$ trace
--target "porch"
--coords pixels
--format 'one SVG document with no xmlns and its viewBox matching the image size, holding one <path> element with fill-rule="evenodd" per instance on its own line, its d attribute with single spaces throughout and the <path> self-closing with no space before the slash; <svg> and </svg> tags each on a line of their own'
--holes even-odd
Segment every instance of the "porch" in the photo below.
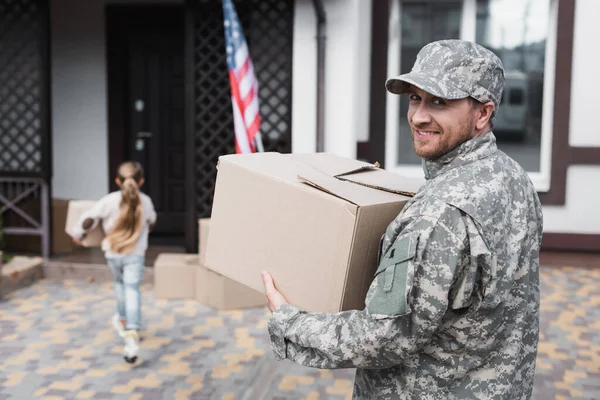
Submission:
<svg viewBox="0 0 600 400">
<path fill-rule="evenodd" d="M 145 184 L 142 188 L 153 200 L 158 216 L 155 234 L 173 239 L 190 253 L 196 251 L 198 218 L 210 216 L 218 156 L 235 152 L 232 106 L 226 58 L 222 2 L 211 0 L 168 0 L 132 2 L 116 0 L 91 0 L 84 3 L 76 0 L 0 0 L 0 44 L 2 48 L 0 86 L 0 215 L 6 236 L 38 241 L 38 252 L 47 260 L 53 252 L 53 201 L 60 199 L 98 199 L 115 188 L 113 181 L 117 166 L 124 160 L 139 160 L 146 169 Z M 263 144 L 266 151 L 291 152 L 292 51 L 295 1 L 291 0 L 234 0 L 251 52 L 260 86 Z"/>
</svg>

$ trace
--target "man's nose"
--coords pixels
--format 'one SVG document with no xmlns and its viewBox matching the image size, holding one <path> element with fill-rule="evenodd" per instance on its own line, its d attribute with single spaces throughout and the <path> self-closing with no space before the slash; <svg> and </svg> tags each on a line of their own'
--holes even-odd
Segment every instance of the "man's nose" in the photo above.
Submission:
<svg viewBox="0 0 600 400">
<path fill-rule="evenodd" d="M 414 110 L 414 112 L 411 119 L 412 124 L 417 126 L 429 124 L 431 121 L 431 116 L 422 103 Z"/>
</svg>

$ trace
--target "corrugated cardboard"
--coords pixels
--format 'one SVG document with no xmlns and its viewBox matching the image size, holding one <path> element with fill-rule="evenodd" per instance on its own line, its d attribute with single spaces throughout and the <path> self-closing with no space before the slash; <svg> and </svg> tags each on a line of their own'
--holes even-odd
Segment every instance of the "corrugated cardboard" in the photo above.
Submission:
<svg viewBox="0 0 600 400">
<path fill-rule="evenodd" d="M 366 293 L 375 273 L 380 240 L 390 222 L 399 214 L 409 197 L 398 193 L 412 194 L 417 191 L 420 183 L 358 161 L 326 154 L 284 155 L 276 153 L 222 156 L 219 160 L 218 171 L 206 260 L 207 267 L 254 289 L 264 291 L 260 273 L 265 269 L 273 275 L 276 286 L 291 303 L 308 311 L 332 312 L 351 309 L 363 309 Z"/>
<path fill-rule="evenodd" d="M 199 263 L 200 256 L 194 254 L 172 253 L 164 253 L 159 255 L 154 264 L 154 294 L 157 299 L 196 299 L 202 304 L 221 310 L 257 307 L 266 306 L 266 300 L 263 294 L 206 268 Z"/>
<path fill-rule="evenodd" d="M 210 218 L 199 219 L 199 255 L 200 265 L 196 271 L 196 297 L 199 302 L 220 310 L 257 307 L 266 305 L 266 299 L 263 294 L 224 276 L 208 269 L 204 267 L 204 263 L 209 232 Z"/>
<path fill-rule="evenodd" d="M 69 200 L 66 222 L 65 227 L 65 232 L 71 236 L 73 236 L 75 226 L 78 222 L 81 215 L 95 205 L 95 201 L 81 200 Z M 99 247 L 105 236 L 101 224 L 98 224 L 98 226 L 87 234 L 86 238 L 82 242 L 83 247 Z"/>
<path fill-rule="evenodd" d="M 196 282 L 196 269 L 199 267 L 197 255 L 176 253 L 167 253 L 159 255 L 154 264 L 154 294 L 157 299 L 194 299 L 196 294 L 195 286 Z"/>
<path fill-rule="evenodd" d="M 54 254 L 60 254 L 72 252 L 74 248 L 71 237 L 65 232 L 69 200 L 65 199 L 53 199 L 52 204 L 53 211 L 52 230 L 52 250 Z"/>
<path fill-rule="evenodd" d="M 201 266 L 196 269 L 196 299 L 201 303 L 220 310 L 225 310 L 258 307 L 266 306 L 266 299 L 263 294 L 229 278 Z"/>
<path fill-rule="evenodd" d="M 208 218 L 198 219 L 199 231 L 199 242 L 198 249 L 200 260 L 200 265 L 204 265 L 206 250 L 209 228 L 209 223 L 210 219 Z"/>
</svg>

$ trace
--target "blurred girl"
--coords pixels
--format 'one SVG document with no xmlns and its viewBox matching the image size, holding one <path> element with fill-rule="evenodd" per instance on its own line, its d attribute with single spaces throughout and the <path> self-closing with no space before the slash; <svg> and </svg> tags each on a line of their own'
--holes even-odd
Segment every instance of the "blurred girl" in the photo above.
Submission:
<svg viewBox="0 0 600 400">
<path fill-rule="evenodd" d="M 114 273 L 114 287 L 117 303 L 117 313 L 111 322 L 121 337 L 125 339 L 124 357 L 127 362 L 135 362 L 139 348 L 139 333 L 141 318 L 141 299 L 140 288 L 144 267 L 145 252 L 147 248 L 149 231 L 156 220 L 156 213 L 151 199 L 139 190 L 144 182 L 143 168 L 138 162 L 130 161 L 120 165 L 116 179 L 120 191 L 110 193 L 102 198 L 89 210 L 82 215 L 77 225 L 73 240 L 79 245 L 87 233 L 101 223 L 106 235 L 102 245 L 108 265 Z"/>
</svg>

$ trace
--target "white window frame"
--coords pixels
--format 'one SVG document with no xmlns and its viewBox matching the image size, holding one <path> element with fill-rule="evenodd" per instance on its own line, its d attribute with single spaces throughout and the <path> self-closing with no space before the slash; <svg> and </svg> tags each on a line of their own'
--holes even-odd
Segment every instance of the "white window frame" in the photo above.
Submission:
<svg viewBox="0 0 600 400">
<path fill-rule="evenodd" d="M 553 126 L 555 67 L 556 55 L 558 0 L 550 0 L 550 10 L 546 48 L 544 71 L 542 117 L 540 152 L 540 172 L 528 172 L 537 192 L 547 192 L 550 188 Z M 422 167 L 416 164 L 398 164 L 398 144 L 400 96 L 387 93 L 386 110 L 386 169 L 408 177 L 424 179 Z M 400 68 L 401 29 L 400 22 L 402 0 L 391 0 L 390 19 L 388 38 L 388 53 L 387 76 L 390 77 L 398 75 Z M 476 0 L 463 0 L 460 36 L 462 40 L 475 41 L 476 35 Z"/>
</svg>

